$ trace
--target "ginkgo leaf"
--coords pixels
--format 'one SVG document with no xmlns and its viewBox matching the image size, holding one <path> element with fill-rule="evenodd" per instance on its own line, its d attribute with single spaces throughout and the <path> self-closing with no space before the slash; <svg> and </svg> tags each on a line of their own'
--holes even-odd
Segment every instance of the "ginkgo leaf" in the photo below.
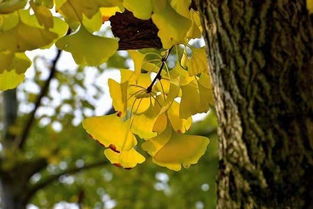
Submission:
<svg viewBox="0 0 313 209">
<path fill-rule="evenodd" d="M 167 113 L 168 113 L 168 117 L 170 122 L 171 122 L 172 128 L 177 132 L 181 133 L 185 133 L 191 126 L 192 122 L 192 118 L 190 117 L 186 119 L 180 118 L 179 112 L 180 113 L 179 109 L 180 107 L 179 103 L 175 102 L 173 102 Z"/>
<path fill-rule="evenodd" d="M 192 0 L 171 0 L 170 3 L 173 9 L 175 9 L 176 12 L 181 15 L 185 17 L 189 18 L 189 8 L 191 1 Z"/>
<path fill-rule="evenodd" d="M 100 8 L 100 12 L 102 19 L 103 22 L 108 21 L 111 16 L 115 15 L 116 12 L 122 12 L 121 8 L 116 6 L 114 7 L 102 7 Z"/>
<path fill-rule="evenodd" d="M 200 98 L 198 86 L 196 81 L 193 81 L 188 84 L 189 85 L 181 86 L 182 96 L 181 95 L 180 110 L 180 117 L 186 119 L 195 114 L 199 112 L 200 102 Z"/>
<path fill-rule="evenodd" d="M 19 9 L 20 9 L 24 8 L 25 4 L 26 6 L 27 0 L 7 0 L 5 1 L 0 1 L 0 14 L 4 14 L 13 12 Z"/>
<path fill-rule="evenodd" d="M 313 0 L 307 0 L 307 8 L 311 14 L 312 12 L 313 14 Z"/>
<path fill-rule="evenodd" d="M 134 70 L 137 75 L 139 75 L 141 72 L 142 66 L 146 55 L 136 50 L 129 50 L 128 52 L 134 63 Z"/>
<path fill-rule="evenodd" d="M 61 13 L 69 23 L 69 24 L 74 25 L 82 21 L 84 15 L 89 18 L 91 18 L 98 12 L 100 7 L 109 7 L 118 6 L 122 4 L 121 0 L 62 0 L 61 2 L 56 4 L 56 7 L 57 11 Z"/>
<path fill-rule="evenodd" d="M 84 26 L 80 26 L 79 30 L 75 33 L 68 36 L 63 37 L 56 42 L 56 46 L 61 49 L 67 51 L 71 53 L 76 63 L 82 65 L 86 65 L 95 66 L 99 65 L 103 63 L 116 52 L 118 47 L 118 43 L 116 39 L 97 36 L 90 33 L 86 30 Z"/>
<path fill-rule="evenodd" d="M 190 11 L 190 18 L 192 22 L 192 24 L 187 34 L 188 39 L 201 38 L 202 32 L 202 28 L 200 18 L 199 12 L 192 9 Z"/>
<path fill-rule="evenodd" d="M 121 84 L 111 79 L 109 79 L 108 82 L 110 94 L 112 98 L 113 108 L 114 106 L 115 111 L 117 111 L 120 117 L 124 117 L 126 115 L 127 107 L 127 93 L 128 83 L 127 81 L 122 83 Z"/>
<path fill-rule="evenodd" d="M 15 70 L 10 70 L 12 71 L 5 71 L 0 73 L 0 91 L 2 91 L 15 88 L 24 80 L 24 74 L 17 74 Z"/>
<path fill-rule="evenodd" d="M 146 20 L 150 19 L 152 12 L 153 6 L 151 0 L 124 0 L 123 3 L 123 5 L 125 8 L 133 13 L 135 17 Z"/>
<path fill-rule="evenodd" d="M 5 52 L 0 52 L 0 73 L 1 73 L 6 70 L 8 71 L 15 70 L 16 73 L 20 74 L 24 73 L 31 64 L 31 62 L 27 56 L 23 53 L 14 53 L 7 51 L 3 51 Z"/>
<path fill-rule="evenodd" d="M 28 50 L 31 50 L 43 47 L 49 44 L 55 39 L 59 36 L 56 33 L 48 31 L 43 29 L 30 26 L 20 22 L 18 25 L 8 31 L 0 32 L 0 51 L 7 50 L 14 52 L 14 51 L 21 52 Z"/>
<path fill-rule="evenodd" d="M 186 65 L 188 68 L 188 72 L 190 76 L 198 75 L 199 74 L 203 72 L 206 73 L 208 73 L 208 59 L 204 47 L 200 48 L 193 48 L 192 51 L 192 56 L 191 58 L 187 60 Z"/>
<path fill-rule="evenodd" d="M 182 86 L 188 85 L 190 82 L 194 81 L 195 78 L 192 76 L 190 76 L 186 70 L 182 68 L 182 66 L 178 64 L 179 65 L 177 65 L 170 71 L 171 79 L 172 79 L 176 78 L 179 82 L 179 85 Z"/>
<path fill-rule="evenodd" d="M 123 120 L 115 114 L 111 114 L 111 115 L 91 117 L 84 120 L 82 124 L 84 129 L 86 130 L 88 134 L 105 146 L 111 148 L 113 151 L 118 152 L 129 150 L 135 146 L 137 142 L 136 138 L 130 131 L 130 121 L 128 120 L 125 121 Z"/>
<path fill-rule="evenodd" d="M 87 30 L 92 33 L 93 32 L 97 31 L 101 28 L 102 22 L 102 17 L 100 12 L 98 12 L 91 18 L 86 17 L 88 16 L 83 15 L 83 18 L 82 23 Z"/>
<path fill-rule="evenodd" d="M 40 25 L 42 25 L 46 28 L 52 28 L 54 23 L 52 14 L 50 10 L 46 7 L 42 5 L 38 5 L 32 1 L 30 1 L 30 4 L 33 10 Z"/>
<path fill-rule="evenodd" d="M 139 136 L 140 138 L 147 139 L 154 137 L 157 135 L 157 132 L 155 128 L 155 124 L 160 114 L 161 115 L 162 114 L 161 109 L 161 108 L 157 102 L 155 102 L 155 104 L 150 106 L 149 108 L 144 114 L 136 115 L 133 116 L 133 120 L 131 129 L 133 133 Z"/>
<path fill-rule="evenodd" d="M 213 86 L 212 87 L 210 76 L 206 73 L 202 73 L 198 81 L 198 85 L 199 91 L 200 101 L 199 112 L 206 112 L 210 109 L 210 105 L 214 105 Z"/>
<path fill-rule="evenodd" d="M 117 166 L 125 168 L 132 168 L 136 166 L 136 165 L 144 162 L 145 160 L 144 156 L 143 156 L 133 148 L 128 151 L 123 151 L 120 153 L 115 152 L 110 149 L 106 149 L 104 152 L 105 155 L 111 163 Z"/>
<path fill-rule="evenodd" d="M 152 16 L 152 19 L 155 24 L 158 28 L 159 30 L 158 35 L 160 38 L 164 49 L 165 48 L 169 48 L 176 44 L 185 43 L 186 41 L 186 35 L 191 25 L 191 21 L 187 18 L 178 14 L 168 3 L 164 9 L 159 11 L 155 11 Z"/>
<path fill-rule="evenodd" d="M 167 117 L 165 113 L 164 113 L 160 115 L 159 115 L 157 119 L 154 124 L 153 128 L 153 132 L 161 133 L 166 129 L 167 125 L 168 118 Z"/>
<path fill-rule="evenodd" d="M 208 138 L 201 136 L 191 135 L 187 135 L 174 132 L 168 128 L 165 132 L 160 135 L 153 138 L 143 143 L 142 148 L 150 154 L 153 158 L 153 162 L 161 166 L 163 166 L 176 171 L 180 170 L 182 166 L 186 168 L 193 164 L 197 163 L 200 157 L 205 153 L 207 146 L 209 142 Z"/>
</svg>

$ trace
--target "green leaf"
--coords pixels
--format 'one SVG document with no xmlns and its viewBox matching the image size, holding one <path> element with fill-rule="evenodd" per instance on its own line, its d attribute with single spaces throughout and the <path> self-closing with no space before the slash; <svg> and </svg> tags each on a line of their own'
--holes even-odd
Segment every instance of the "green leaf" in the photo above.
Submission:
<svg viewBox="0 0 313 209">
<path fill-rule="evenodd" d="M 71 53 L 76 63 L 81 65 L 85 65 L 96 66 L 101 64 L 107 61 L 109 57 L 110 57 L 117 51 L 118 47 L 118 42 L 116 39 L 97 36 L 92 34 L 86 30 L 85 26 L 80 26 L 79 30 L 75 33 L 68 36 L 63 37 L 56 42 L 56 46 L 60 49 L 67 51 Z"/>
<path fill-rule="evenodd" d="M 189 29 L 191 25 L 191 20 L 179 14 L 168 4 L 167 4 L 165 8 L 163 10 L 157 11 L 152 15 L 152 19 L 154 23 L 155 23 L 159 30 L 158 35 L 160 38 L 162 42 L 163 47 L 165 48 L 169 48 L 176 44 L 186 43 L 186 36 Z"/>
</svg>

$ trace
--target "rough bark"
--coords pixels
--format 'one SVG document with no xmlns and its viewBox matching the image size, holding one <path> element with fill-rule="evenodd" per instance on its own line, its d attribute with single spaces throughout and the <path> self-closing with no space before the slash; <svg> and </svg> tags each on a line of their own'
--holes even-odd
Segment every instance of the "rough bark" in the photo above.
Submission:
<svg viewBox="0 0 313 209">
<path fill-rule="evenodd" d="M 252 0 L 241 1 L 237 0 L 197 0 L 196 3 L 201 15 L 211 68 L 210 72 L 213 81 L 219 125 L 219 142 L 220 156 L 218 182 L 218 209 L 235 209 L 239 208 L 250 209 L 313 209 L 313 56 L 313 17 L 308 14 L 305 0 L 264 0 L 260 1 Z"/>
</svg>

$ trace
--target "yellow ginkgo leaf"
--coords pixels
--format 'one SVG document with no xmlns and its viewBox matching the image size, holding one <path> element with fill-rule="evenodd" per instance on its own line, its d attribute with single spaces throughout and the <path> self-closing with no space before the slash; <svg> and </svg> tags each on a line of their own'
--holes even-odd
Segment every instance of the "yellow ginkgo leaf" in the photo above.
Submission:
<svg viewBox="0 0 313 209">
<path fill-rule="evenodd" d="M 118 43 L 116 39 L 97 36 L 92 34 L 85 29 L 84 26 L 80 26 L 79 30 L 75 33 L 68 36 L 63 37 L 56 42 L 56 46 L 61 49 L 67 51 L 71 53 L 76 63 L 82 65 L 86 65 L 95 66 L 99 65 L 103 63 L 117 51 L 118 47 Z"/>
<path fill-rule="evenodd" d="M 193 48 L 192 51 L 192 57 L 186 61 L 186 65 L 188 68 L 188 72 L 190 76 L 198 75 L 199 74 L 203 72 L 206 73 L 208 73 L 208 59 L 204 47 L 200 48 Z"/>
<path fill-rule="evenodd" d="M 7 51 L 2 51 L 4 52 L 0 52 L 0 73 L 1 73 L 6 70 L 8 71 L 15 70 L 16 73 L 20 74 L 24 73 L 31 64 L 31 62 L 27 56 L 23 53 L 14 53 Z"/>
<path fill-rule="evenodd" d="M 186 168 L 193 164 L 197 163 L 200 157 L 205 153 L 207 146 L 209 142 L 208 138 L 201 136 L 192 135 L 188 135 L 177 133 L 167 129 L 164 133 L 151 139 L 147 141 L 142 145 L 143 149 L 149 153 L 153 158 L 153 162 L 161 166 L 163 166 L 176 171 L 180 170 L 182 166 Z"/>
<path fill-rule="evenodd" d="M 153 21 L 158 28 L 159 30 L 158 35 L 160 38 L 164 49 L 165 48 L 169 48 L 176 44 L 184 43 L 187 41 L 185 37 L 191 25 L 191 20 L 179 14 L 173 9 L 169 3 L 167 3 L 167 4 L 164 9 L 163 9 L 159 11 L 154 11 L 152 18 Z"/>
<path fill-rule="evenodd" d="M 167 117 L 165 113 L 164 113 L 159 116 L 158 117 L 154 125 L 153 130 L 154 132 L 161 133 L 166 129 L 167 125 L 167 121 L 168 121 Z"/>
<path fill-rule="evenodd" d="M 197 113 L 199 113 L 200 103 L 200 98 L 198 85 L 196 81 L 195 80 L 184 86 L 181 86 L 182 96 L 181 95 L 180 110 L 180 117 L 186 119 L 193 115 Z"/>
<path fill-rule="evenodd" d="M 180 66 L 179 64 L 175 66 L 170 72 L 171 78 L 175 78 L 179 81 L 179 85 L 182 86 L 188 85 L 191 82 L 195 80 L 194 76 L 190 76 L 186 70 L 181 67 L 183 66 Z"/>
<path fill-rule="evenodd" d="M 134 70 L 137 75 L 139 75 L 141 72 L 142 66 L 146 55 L 136 50 L 129 50 L 128 52 L 130 56 L 134 62 Z"/>
<path fill-rule="evenodd" d="M 12 71 L 5 71 L 0 73 L 0 91 L 2 91 L 15 88 L 18 85 L 24 80 L 24 74 L 17 74 L 15 70 L 10 70 Z"/>
<path fill-rule="evenodd" d="M 115 7 L 102 7 L 100 8 L 100 12 L 102 19 L 103 22 L 107 21 L 107 20 L 117 12 L 122 12 L 119 6 L 118 8 L 117 6 Z"/>
<path fill-rule="evenodd" d="M 75 23 L 83 21 L 82 20 L 84 15 L 89 18 L 91 18 L 99 11 L 100 7 L 110 7 L 119 6 L 122 4 L 122 0 L 58 0 L 61 2 L 56 1 L 56 8 L 58 12 L 60 12 L 71 25 L 75 25 Z"/>
<path fill-rule="evenodd" d="M 132 148 L 136 145 L 137 141 L 134 135 L 130 131 L 130 121 L 128 120 L 124 121 L 119 117 L 115 114 L 111 114 L 111 115 L 92 117 L 85 119 L 82 124 L 87 133 L 106 147 L 110 147 L 113 151 L 118 152 L 130 150 Z"/>
<path fill-rule="evenodd" d="M 172 7 L 176 12 L 185 17 L 189 18 L 189 8 L 191 1 L 192 0 L 171 0 L 170 3 Z"/>
<path fill-rule="evenodd" d="M 312 12 L 313 14 L 313 0 L 307 0 L 307 8 L 311 14 Z"/>
<path fill-rule="evenodd" d="M 123 151 L 120 153 L 115 152 L 110 149 L 106 149 L 104 152 L 105 155 L 111 163 L 119 167 L 121 167 L 126 168 L 126 169 L 135 167 L 136 165 L 144 162 L 145 160 L 144 156 L 143 156 L 133 148 L 134 149 L 132 149 L 128 151 Z"/>
<path fill-rule="evenodd" d="M 37 4 L 32 1 L 30 1 L 30 4 L 33 10 L 40 25 L 42 25 L 46 28 L 52 28 L 54 23 L 52 14 L 49 8 L 46 7 L 42 5 Z"/>
<path fill-rule="evenodd" d="M 13 12 L 19 9 L 20 9 L 24 8 L 25 4 L 26 6 L 27 0 L 6 0 L 4 1 L 0 1 L 0 14 L 4 14 Z"/>
<path fill-rule="evenodd" d="M 153 6 L 151 0 L 124 0 L 123 2 L 123 6 L 134 14 L 134 16 L 140 19 L 146 19 L 144 20 L 150 19 L 152 12 Z"/>
<path fill-rule="evenodd" d="M 187 34 L 188 39 L 201 38 L 202 32 L 201 20 L 200 19 L 199 12 L 192 9 L 190 11 L 190 18 L 192 22 L 192 24 Z"/>
<path fill-rule="evenodd" d="M 186 119 L 180 118 L 179 112 L 180 104 L 174 101 L 168 111 L 168 115 L 169 121 L 170 121 L 172 126 L 175 131 L 181 133 L 185 133 L 191 126 L 192 122 L 192 118 L 190 117 Z"/>
<path fill-rule="evenodd" d="M 114 109 L 119 113 L 117 114 L 121 117 L 123 117 L 126 115 L 127 111 L 127 93 L 128 83 L 127 81 L 122 83 L 121 84 L 115 81 L 116 80 L 109 79 L 108 82 L 110 94 L 111 96 Z"/>
<path fill-rule="evenodd" d="M 28 50 L 32 50 L 34 49 L 43 47 L 49 44 L 55 39 L 59 36 L 56 33 L 48 31 L 43 29 L 30 26 L 21 22 L 13 28 L 7 31 L 1 32 L 0 33 L 0 51 L 7 50 L 11 51 L 12 52 L 22 52 Z"/>
<path fill-rule="evenodd" d="M 210 109 L 210 105 L 214 105 L 213 86 L 212 86 L 209 74 L 205 73 L 202 73 L 198 81 L 199 94 L 200 98 L 199 112 L 206 112 Z"/>
<path fill-rule="evenodd" d="M 158 134 L 155 128 L 155 124 L 161 114 L 163 114 L 162 109 L 158 102 L 155 102 L 154 105 L 151 105 L 148 110 L 144 113 L 139 115 L 134 115 L 133 118 L 132 126 L 131 128 L 133 133 L 139 136 L 140 138 L 147 139 L 154 137 Z M 159 97 L 160 98 L 155 98 L 157 99 L 161 98 Z"/>
</svg>

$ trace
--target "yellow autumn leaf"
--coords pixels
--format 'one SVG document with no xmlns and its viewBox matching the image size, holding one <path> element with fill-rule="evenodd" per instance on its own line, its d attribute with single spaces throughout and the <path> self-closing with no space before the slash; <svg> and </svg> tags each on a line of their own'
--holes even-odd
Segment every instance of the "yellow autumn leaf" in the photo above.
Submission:
<svg viewBox="0 0 313 209">
<path fill-rule="evenodd" d="M 154 137 L 157 135 L 157 131 L 155 125 L 160 115 L 164 113 L 162 110 L 163 107 L 158 103 L 160 102 L 155 102 L 154 105 L 150 105 L 149 109 L 144 113 L 139 115 L 133 115 L 133 120 L 131 129 L 133 133 L 139 136 L 140 138 L 147 139 Z M 155 99 L 160 100 L 161 98 L 162 97 L 158 97 Z"/>
<path fill-rule="evenodd" d="M 106 149 L 104 152 L 105 155 L 111 163 L 117 166 L 125 168 L 132 168 L 136 166 L 136 165 L 144 162 L 145 160 L 144 156 L 143 156 L 133 148 L 127 151 L 123 151 L 120 153 L 115 152 L 110 149 Z"/>
<path fill-rule="evenodd" d="M 123 6 L 134 14 L 134 16 L 140 19 L 146 19 L 144 20 L 150 19 L 153 10 L 153 6 L 151 0 L 124 0 L 123 2 Z"/>
<path fill-rule="evenodd" d="M 30 4 L 40 25 L 42 25 L 46 28 L 52 28 L 54 23 L 52 14 L 49 8 L 46 7 L 42 5 L 39 5 L 35 3 L 32 1 L 30 1 Z"/>
<path fill-rule="evenodd" d="M 307 8 L 311 14 L 312 12 L 313 14 L 313 0 L 307 0 Z"/>
<path fill-rule="evenodd" d="M 1 32 L 0 33 L 0 51 L 7 50 L 14 52 L 22 52 L 27 50 L 31 50 L 43 47 L 49 44 L 55 39 L 59 36 L 56 33 L 52 32 L 39 28 L 34 27 L 27 25 L 22 22 L 21 22 L 13 28 L 7 31 Z"/>
<path fill-rule="evenodd" d="M 119 8 L 121 7 L 114 6 L 116 7 L 101 7 L 100 9 L 100 13 L 102 18 L 102 22 L 104 22 L 108 20 L 111 16 L 115 15 L 116 12 L 121 12 L 123 11 Z"/>
<path fill-rule="evenodd" d="M 180 112 L 179 110 L 180 106 L 178 102 L 174 101 L 169 109 L 167 113 L 168 114 L 168 118 L 171 123 L 173 129 L 177 132 L 181 133 L 185 133 L 191 126 L 192 122 L 192 119 L 193 118 L 189 117 L 186 119 L 181 118 L 179 114 Z"/>
<path fill-rule="evenodd" d="M 67 51 L 71 53 L 76 63 L 81 65 L 85 65 L 96 66 L 101 64 L 107 61 L 109 57 L 110 57 L 117 51 L 118 47 L 118 43 L 116 39 L 97 36 L 92 34 L 86 30 L 84 26 L 80 26 L 79 30 L 75 33 L 68 36 L 63 37 L 56 42 L 56 46 L 60 49 Z"/>
<path fill-rule="evenodd" d="M 5 71 L 0 73 L 0 91 L 2 91 L 15 88 L 18 85 L 24 80 L 24 74 L 17 74 L 15 70 L 10 70 L 12 71 Z"/>
<path fill-rule="evenodd" d="M 2 51 L 4 52 L 0 52 L 0 73 L 1 73 L 6 70 L 8 71 L 15 70 L 16 73 L 20 74 L 24 73 L 31 64 L 31 62 L 27 56 L 23 53 L 14 53 L 7 51 Z"/>
<path fill-rule="evenodd" d="M 213 87 L 211 83 L 211 80 L 209 74 L 205 73 L 201 73 L 200 77 L 197 82 L 198 82 L 198 84 L 200 100 L 199 112 L 206 112 L 210 109 L 210 105 L 214 105 Z"/>
<path fill-rule="evenodd" d="M 165 48 L 169 48 L 176 44 L 186 43 L 186 35 L 191 25 L 191 20 L 179 14 L 173 9 L 169 3 L 167 3 L 165 7 L 161 10 L 155 10 L 152 16 L 152 19 L 155 24 L 158 28 L 159 30 L 158 35 L 160 38 L 164 49 Z"/>
<path fill-rule="evenodd" d="M 135 137 L 130 131 L 130 121 L 128 120 L 125 121 L 119 117 L 115 114 L 111 114 L 111 115 L 91 117 L 84 120 L 82 124 L 87 133 L 106 147 L 109 147 L 116 152 L 127 151 L 134 147 L 138 143 Z"/>
<path fill-rule="evenodd" d="M 26 6 L 27 0 L 7 0 L 5 1 L 0 1 L 0 14 L 5 14 L 13 12 L 19 9 L 20 9 L 24 8 L 25 4 Z"/>
<path fill-rule="evenodd" d="M 184 86 L 181 86 L 182 96 L 181 95 L 180 110 L 180 117 L 186 119 L 193 115 L 197 113 L 199 113 L 200 102 L 200 98 L 198 86 L 196 81 L 195 80 Z"/>
<path fill-rule="evenodd" d="M 192 48 L 192 54 L 191 58 L 188 58 L 186 62 L 186 67 L 187 65 L 189 75 L 192 76 L 197 75 L 203 72 L 206 73 L 208 73 L 208 60 L 205 49 L 204 47 L 200 48 Z"/>
<path fill-rule="evenodd" d="M 110 79 L 108 81 L 109 89 L 112 100 L 113 106 L 115 110 L 116 111 L 117 111 L 120 117 L 124 117 L 126 115 L 127 111 L 127 93 L 128 83 L 127 81 L 120 84 L 114 80 Z"/>
<path fill-rule="evenodd" d="M 172 170 L 179 171 L 182 166 L 186 168 L 193 164 L 197 163 L 200 157 L 205 153 L 207 146 L 209 142 L 208 138 L 201 136 L 192 135 L 188 135 L 177 133 L 168 128 L 167 130 L 160 135 L 153 138 L 143 143 L 142 148 L 146 151 L 152 156 L 153 162 L 161 166 L 167 167 Z"/>
</svg>

